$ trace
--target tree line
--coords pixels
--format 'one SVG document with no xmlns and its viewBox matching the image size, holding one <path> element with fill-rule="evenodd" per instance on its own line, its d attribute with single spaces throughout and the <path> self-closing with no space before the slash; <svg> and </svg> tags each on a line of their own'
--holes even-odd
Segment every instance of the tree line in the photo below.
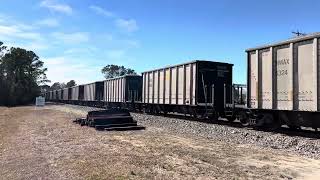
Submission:
<svg viewBox="0 0 320 180">
<path fill-rule="evenodd" d="M 104 75 L 105 79 L 108 79 L 122 76 L 127 75 L 135 75 L 137 74 L 134 69 L 126 68 L 127 67 L 111 64 L 108 65 L 102 68 L 101 73 Z M 75 81 L 76 80 L 70 80 L 70 81 L 66 83 L 56 82 L 51 85 L 52 86 L 45 85 L 41 86 L 41 89 L 44 91 L 48 91 L 55 90 L 72 87 L 77 85 Z"/>
<path fill-rule="evenodd" d="M 53 83 L 51 86 L 44 84 L 46 85 L 41 85 L 40 88 L 41 88 L 41 92 L 45 92 L 55 90 L 66 88 L 72 87 L 77 85 L 75 81 L 76 80 L 70 80 L 70 81 L 66 83 L 62 82 L 63 83 L 57 82 Z"/>
<path fill-rule="evenodd" d="M 44 62 L 40 60 L 39 56 L 32 51 L 17 47 L 6 47 L 0 40 L 0 105 L 8 106 L 12 106 L 28 104 L 34 102 L 35 98 L 36 97 L 47 91 L 54 90 L 76 86 L 76 83 L 73 79 L 66 83 L 55 82 L 50 86 L 46 84 L 52 81 L 47 79 L 46 73 L 48 69 L 44 67 Z M 106 79 L 117 77 L 129 74 L 136 74 L 135 70 L 121 66 L 111 64 L 102 68 L 101 72 Z"/>
<path fill-rule="evenodd" d="M 30 103 L 36 96 L 40 94 L 40 90 L 39 85 L 44 83 L 49 82 L 46 76 L 47 68 L 43 67 L 44 63 L 40 59 L 33 51 L 29 51 L 21 48 L 13 47 L 9 48 L 5 46 L 0 41 L 0 105 L 12 106 Z"/>
</svg>

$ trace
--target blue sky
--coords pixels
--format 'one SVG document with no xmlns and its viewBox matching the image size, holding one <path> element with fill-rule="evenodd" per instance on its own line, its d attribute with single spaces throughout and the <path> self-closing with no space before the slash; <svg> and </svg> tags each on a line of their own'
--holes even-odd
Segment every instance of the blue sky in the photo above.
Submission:
<svg viewBox="0 0 320 180">
<path fill-rule="evenodd" d="M 110 64 L 123 65 L 134 69 L 139 72 L 172 64 L 176 64 L 195 59 L 203 59 L 226 62 L 234 64 L 234 83 L 246 83 L 246 58 L 245 49 L 264 44 L 289 38 L 293 36 L 290 32 L 298 29 L 306 33 L 320 31 L 320 25 L 318 21 L 320 17 L 320 1 L 304 0 L 282 0 L 257 1 L 249 0 L 237 1 L 226 0 L 222 1 L 206 0 L 73 0 L 1 0 L 0 13 L 0 38 L 6 45 L 23 47 L 36 52 L 45 63 L 48 68 L 48 78 L 53 82 L 66 82 L 73 79 L 78 83 L 86 83 L 104 79 L 100 69 L 105 65 Z"/>
</svg>

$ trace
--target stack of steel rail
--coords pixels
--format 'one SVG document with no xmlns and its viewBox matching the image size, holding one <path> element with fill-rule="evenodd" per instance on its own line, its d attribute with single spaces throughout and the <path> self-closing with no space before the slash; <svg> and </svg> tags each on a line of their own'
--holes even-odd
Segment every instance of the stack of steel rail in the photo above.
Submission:
<svg viewBox="0 0 320 180">
<path fill-rule="evenodd" d="M 145 127 L 137 125 L 137 123 L 132 117 L 127 109 L 107 109 L 109 110 L 89 111 L 86 118 L 80 118 L 75 120 L 74 122 L 79 124 L 83 126 L 85 125 L 96 128 L 96 130 L 109 130 L 107 131 L 115 130 L 119 131 L 132 130 L 138 130 L 145 129 Z"/>
</svg>

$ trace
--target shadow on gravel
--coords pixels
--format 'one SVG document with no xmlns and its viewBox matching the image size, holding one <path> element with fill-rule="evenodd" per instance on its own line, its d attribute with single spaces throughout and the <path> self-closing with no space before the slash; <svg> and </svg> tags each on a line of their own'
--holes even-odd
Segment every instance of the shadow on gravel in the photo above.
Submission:
<svg viewBox="0 0 320 180">
<path fill-rule="evenodd" d="M 168 114 L 166 115 L 152 115 L 155 116 L 160 116 L 177 119 L 190 121 L 199 122 L 210 124 L 215 124 L 220 125 L 237 128 L 243 128 L 264 132 L 271 132 L 275 134 L 277 133 L 294 137 L 295 136 L 316 139 L 320 139 L 320 132 L 315 131 L 310 129 L 291 129 L 287 127 L 282 127 L 276 130 L 264 129 L 263 128 L 247 127 L 243 126 L 239 121 L 231 122 L 224 119 L 220 119 L 217 121 L 211 121 L 208 119 L 196 119 L 192 117 L 176 114 Z M 148 114 L 151 115 L 153 114 Z"/>
<path fill-rule="evenodd" d="M 54 102 L 46 102 L 45 104 L 46 106 L 55 105 L 66 105 L 64 103 Z"/>
<path fill-rule="evenodd" d="M 284 134 L 290 136 L 298 136 L 303 137 L 316 139 L 320 139 L 320 132 L 315 131 L 311 130 L 307 130 L 303 129 L 297 130 L 290 129 L 290 128 L 283 127 L 280 129 L 273 132 Z"/>
</svg>

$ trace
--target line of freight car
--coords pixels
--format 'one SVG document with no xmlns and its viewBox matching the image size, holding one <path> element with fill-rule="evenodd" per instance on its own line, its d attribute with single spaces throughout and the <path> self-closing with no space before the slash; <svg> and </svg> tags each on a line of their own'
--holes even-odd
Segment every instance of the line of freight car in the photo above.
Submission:
<svg viewBox="0 0 320 180">
<path fill-rule="evenodd" d="M 125 76 L 119 77 L 105 80 L 105 81 L 96 82 L 88 84 L 75 86 L 69 88 L 65 88 L 61 90 L 57 90 L 51 91 L 46 94 L 47 99 L 58 102 L 81 105 L 111 108 L 120 108 L 141 109 L 141 103 L 142 81 L 142 77 L 138 75 L 127 75 Z M 60 94 L 60 91 L 62 91 L 63 96 L 55 95 L 56 94 Z"/>
<path fill-rule="evenodd" d="M 235 109 L 237 111 L 234 101 L 232 86 L 232 64 L 223 63 L 208 61 L 199 60 L 177 65 L 142 73 L 142 77 L 137 75 L 121 77 L 79 86 L 73 87 L 68 91 L 69 95 L 64 97 L 72 97 L 72 99 L 59 99 L 60 96 L 56 96 L 54 100 L 66 103 L 95 106 L 118 107 L 123 107 L 145 112 L 150 113 L 163 113 L 165 114 L 170 112 L 188 114 L 197 117 L 206 117 L 217 120 L 220 116 L 233 121 L 236 117 Z"/>
<path fill-rule="evenodd" d="M 293 128 L 305 127 L 320 128 L 320 45 L 319 41 L 320 37 L 320 33 L 305 35 L 277 43 L 253 48 L 246 50 L 247 54 L 247 83 L 248 87 L 247 98 L 247 107 L 239 106 L 235 103 L 235 93 L 232 89 L 232 65 L 230 64 L 205 61 L 195 61 L 175 66 L 172 66 L 143 73 L 143 85 L 142 90 L 141 101 L 132 101 L 146 112 L 164 113 L 171 112 L 187 113 L 196 117 L 201 116 L 208 116 L 215 119 L 220 116 L 233 120 L 238 117 L 244 124 L 248 124 L 265 127 L 278 127 L 283 124 Z M 47 97 L 51 100 L 57 100 L 62 93 L 54 91 L 47 94 Z M 72 98 L 72 103 L 86 103 L 80 93 L 77 99 Z M 104 99 L 104 105 L 115 106 L 113 98 Z M 104 82 L 105 87 L 109 90 L 104 90 L 104 92 L 109 92 L 110 87 Z M 83 86 L 78 86 L 80 92 Z M 122 101 L 126 105 L 128 102 Z"/>
<path fill-rule="evenodd" d="M 304 36 L 298 37 L 281 42 L 253 48 L 246 50 L 247 54 L 248 73 L 247 74 L 248 94 L 247 98 L 249 108 L 251 112 L 251 116 L 255 118 L 256 124 L 262 126 L 278 126 L 282 124 L 286 124 L 293 128 L 297 128 L 301 126 L 310 127 L 316 129 L 320 127 L 320 71 L 319 67 L 320 63 L 320 42 L 319 44 L 320 33 L 314 33 Z"/>
</svg>

